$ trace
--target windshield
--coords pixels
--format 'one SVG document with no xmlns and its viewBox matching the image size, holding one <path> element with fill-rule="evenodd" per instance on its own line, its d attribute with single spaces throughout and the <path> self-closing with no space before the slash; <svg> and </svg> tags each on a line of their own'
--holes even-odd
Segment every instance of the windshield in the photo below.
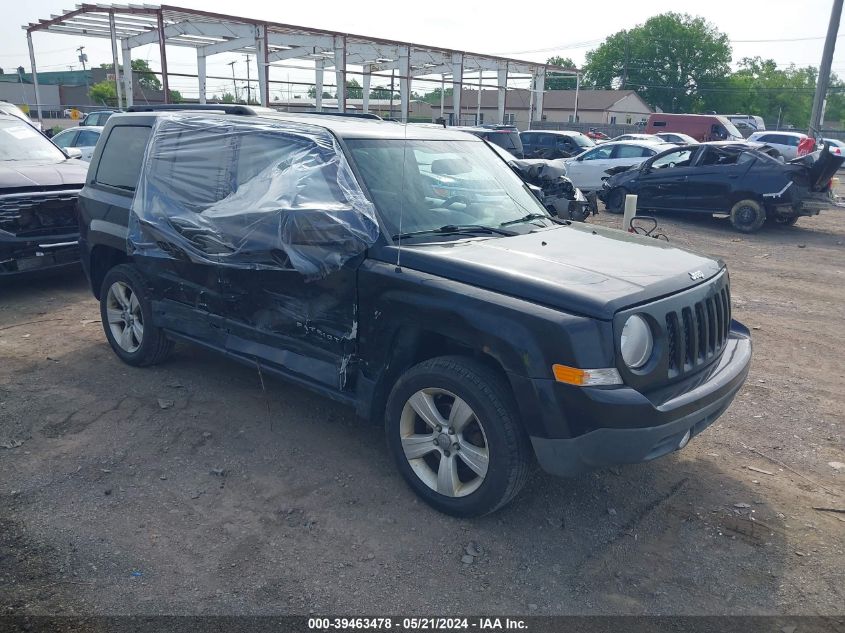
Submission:
<svg viewBox="0 0 845 633">
<path fill-rule="evenodd" d="M 581 134 L 577 134 L 570 137 L 575 144 L 582 148 L 587 148 L 593 146 L 597 144 L 592 139 L 585 135 Z"/>
<path fill-rule="evenodd" d="M 66 159 L 65 155 L 47 139 L 31 126 L 16 119 L 0 119 L 0 160 L 7 161 L 47 161 L 58 162 Z"/>
<path fill-rule="evenodd" d="M 743 138 L 742 135 L 733 123 L 728 119 L 724 117 L 720 117 L 720 121 L 724 126 L 730 135 L 736 138 Z"/>
<path fill-rule="evenodd" d="M 390 234 L 432 230 L 445 226 L 468 225 L 494 227 L 535 214 L 549 217 L 547 212 L 513 171 L 481 141 L 348 139 L 347 145 L 378 211 Z"/>
</svg>

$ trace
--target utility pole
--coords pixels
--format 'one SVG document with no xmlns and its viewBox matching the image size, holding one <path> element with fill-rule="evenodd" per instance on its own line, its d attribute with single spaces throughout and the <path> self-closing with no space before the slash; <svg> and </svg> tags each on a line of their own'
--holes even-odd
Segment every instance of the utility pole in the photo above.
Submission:
<svg viewBox="0 0 845 633">
<path fill-rule="evenodd" d="M 247 105 L 249 105 L 251 101 L 250 73 L 250 55 L 245 55 L 246 60 L 247 80 Z"/>
<path fill-rule="evenodd" d="M 85 79 L 86 89 L 86 94 L 90 90 L 89 83 L 86 66 L 86 62 L 88 61 L 88 56 L 84 52 L 85 46 L 81 46 L 76 49 L 79 54 L 78 58 L 82 65 L 83 70 Z"/>
<path fill-rule="evenodd" d="M 234 96 L 235 102 L 239 101 L 238 100 L 238 92 L 237 85 L 235 79 L 235 75 L 234 66 L 237 61 L 232 61 L 227 64 L 231 66 L 233 82 Z"/>
<path fill-rule="evenodd" d="M 833 0 L 833 5 L 817 81 L 810 123 L 808 132 L 810 136 L 816 136 L 821 133 L 822 119 L 826 97 L 829 85 L 832 59 L 834 53 L 843 5 L 843 0 Z"/>
<path fill-rule="evenodd" d="M 627 80 L 628 75 L 629 55 L 629 31 L 625 30 L 625 51 L 623 72 L 620 89 L 624 91 Z"/>
</svg>

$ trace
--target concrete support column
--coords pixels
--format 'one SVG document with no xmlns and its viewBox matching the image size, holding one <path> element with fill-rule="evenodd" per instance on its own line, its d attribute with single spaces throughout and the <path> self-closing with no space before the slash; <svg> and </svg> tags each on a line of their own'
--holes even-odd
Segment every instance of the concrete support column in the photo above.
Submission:
<svg viewBox="0 0 845 633">
<path fill-rule="evenodd" d="M 123 103 L 118 60 L 117 45 L 117 39 L 115 26 L 114 13 L 109 11 L 109 20 L 110 38 L 115 87 L 116 92 L 118 109 L 123 110 Z"/>
<path fill-rule="evenodd" d="M 508 62 L 499 62 L 497 71 L 498 99 L 498 124 L 504 124 L 505 120 L 506 100 L 508 76 Z"/>
<path fill-rule="evenodd" d="M 163 14 L 160 8 L 157 13 L 157 29 L 158 35 L 162 77 L 161 81 L 163 89 L 163 99 L 165 104 L 170 104 L 170 95 L 168 75 L 166 49 L 166 41 L 163 18 Z"/>
<path fill-rule="evenodd" d="M 315 111 L 322 112 L 322 100 L 324 76 L 324 71 L 325 61 L 319 58 L 315 63 Z"/>
<path fill-rule="evenodd" d="M 262 25 L 255 26 L 255 39 L 256 61 L 258 73 L 259 95 L 259 103 L 266 108 L 269 104 L 269 95 L 268 72 L 269 67 L 266 34 L 266 27 Z"/>
<path fill-rule="evenodd" d="M 39 122 L 42 122 L 42 108 L 39 87 L 36 64 L 31 32 L 27 30 L 27 40 L 34 88 L 36 104 Z"/>
<path fill-rule="evenodd" d="M 441 75 L 441 82 L 440 105 L 440 118 L 443 119 L 445 118 L 445 75 Z"/>
<path fill-rule="evenodd" d="M 476 125 L 482 125 L 481 116 L 482 92 L 483 70 L 479 69 L 478 84 L 477 104 L 476 117 Z"/>
<path fill-rule="evenodd" d="M 133 82 L 134 78 L 131 63 L 131 50 L 127 38 L 121 41 L 122 56 L 123 76 L 123 84 L 126 106 L 131 107 L 134 103 L 134 86 Z"/>
<path fill-rule="evenodd" d="M 406 46 L 402 46 L 399 50 L 400 95 L 400 120 L 404 123 L 408 123 L 411 85 L 410 70 L 410 48 Z"/>
<path fill-rule="evenodd" d="M 365 114 L 369 112 L 369 99 L 371 80 L 371 69 L 370 65 L 366 65 L 363 67 L 362 86 L 362 97 L 363 101 L 362 106 L 362 110 Z"/>
<path fill-rule="evenodd" d="M 461 96 L 463 81 L 463 65 L 464 59 L 462 53 L 452 53 L 452 72 L 453 102 L 454 122 L 455 126 L 460 124 L 461 108 Z"/>
<path fill-rule="evenodd" d="M 202 48 L 197 48 L 197 55 L 198 81 L 198 99 L 200 104 L 206 104 L 207 92 L 207 82 L 206 59 L 206 55 Z"/>
<path fill-rule="evenodd" d="M 533 112 L 534 116 L 533 121 L 541 121 L 543 113 L 543 95 L 545 79 L 545 68 L 535 70 L 532 85 L 532 90 L 534 97 L 534 107 Z"/>
<path fill-rule="evenodd" d="M 337 90 L 337 104 L 338 112 L 346 112 L 346 40 L 345 36 L 335 36 L 334 41 L 334 62 Z"/>
</svg>

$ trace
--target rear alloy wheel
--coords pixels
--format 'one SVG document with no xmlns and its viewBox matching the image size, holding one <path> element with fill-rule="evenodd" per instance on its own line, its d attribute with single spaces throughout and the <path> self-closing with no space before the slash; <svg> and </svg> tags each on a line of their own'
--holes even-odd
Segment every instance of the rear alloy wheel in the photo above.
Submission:
<svg viewBox="0 0 845 633">
<path fill-rule="evenodd" d="M 528 439 L 520 425 L 507 383 L 485 365 L 465 357 L 440 357 L 419 364 L 404 374 L 393 388 L 387 404 L 386 425 L 388 444 L 399 469 L 406 481 L 421 498 L 441 512 L 462 517 L 480 516 L 492 512 L 509 502 L 519 491 L 526 481 L 531 461 L 531 450 Z"/>
<path fill-rule="evenodd" d="M 766 220 L 766 213 L 764 208 L 758 201 L 751 199 L 745 199 L 737 202 L 732 208 L 730 214 L 730 219 L 731 223 L 736 230 L 746 233 L 752 233 L 758 231 L 763 225 Z"/>
<path fill-rule="evenodd" d="M 156 364 L 164 360 L 172 351 L 173 343 L 160 328 L 152 325 L 152 312 L 143 277 L 131 264 L 121 264 L 108 271 L 101 287 L 100 300 L 101 319 L 106 336 L 114 352 L 126 363 L 135 366 L 146 366 Z"/>
<path fill-rule="evenodd" d="M 624 212 L 624 207 L 627 193 L 625 189 L 621 188 L 615 188 L 609 192 L 607 197 L 606 210 L 611 213 L 620 214 Z"/>
</svg>

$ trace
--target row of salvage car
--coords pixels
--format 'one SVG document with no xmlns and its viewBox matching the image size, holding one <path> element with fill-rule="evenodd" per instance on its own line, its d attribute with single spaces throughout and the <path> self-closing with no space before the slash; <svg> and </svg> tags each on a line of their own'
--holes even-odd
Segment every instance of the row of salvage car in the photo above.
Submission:
<svg viewBox="0 0 845 633">
<path fill-rule="evenodd" d="M 533 182 L 546 190 L 550 188 L 549 175 L 568 179 L 573 189 L 588 198 L 594 193 L 612 213 L 622 213 L 626 194 L 637 194 L 637 211 L 658 212 L 689 212 L 728 216 L 735 229 L 748 233 L 758 231 L 767 221 L 791 227 L 801 216 L 811 216 L 836 205 L 832 189 L 832 178 L 845 160 L 838 148 L 825 139 L 822 150 L 786 161 L 780 150 L 768 144 L 751 141 L 719 141 L 700 143 L 677 134 L 628 134 L 598 145 L 582 133 L 566 131 L 532 131 L 517 133 L 514 128 L 466 128 L 494 144 L 531 158 L 509 157 L 512 164 L 530 165 L 532 172 L 545 174 L 546 180 Z M 569 214 L 566 219 L 584 219 L 580 216 Z M 545 159 L 537 156 L 558 156 Z"/>
<path fill-rule="evenodd" d="M 679 135 L 625 135 L 599 145 L 583 133 L 560 131 L 533 131 L 518 133 L 513 127 L 463 128 L 486 141 L 526 183 L 547 210 L 561 219 L 582 221 L 597 210 L 597 198 L 602 200 L 609 212 L 621 213 L 627 193 L 638 195 L 638 210 L 695 212 L 729 215 L 734 228 L 744 232 L 757 231 L 767 220 L 792 226 L 799 217 L 818 214 L 820 210 L 834 205 L 830 180 L 845 159 L 828 151 L 827 143 L 821 151 L 786 162 L 773 147 L 758 143 L 738 141 L 677 145 L 688 140 Z M 75 204 L 77 193 L 84 183 L 87 165 L 77 159 L 79 150 L 58 147 L 21 117 L 0 113 L 0 276 L 72 263 L 78 258 Z M 483 200 L 484 182 L 472 182 L 451 165 L 445 173 L 430 173 L 432 192 L 445 198 Z"/>
</svg>

